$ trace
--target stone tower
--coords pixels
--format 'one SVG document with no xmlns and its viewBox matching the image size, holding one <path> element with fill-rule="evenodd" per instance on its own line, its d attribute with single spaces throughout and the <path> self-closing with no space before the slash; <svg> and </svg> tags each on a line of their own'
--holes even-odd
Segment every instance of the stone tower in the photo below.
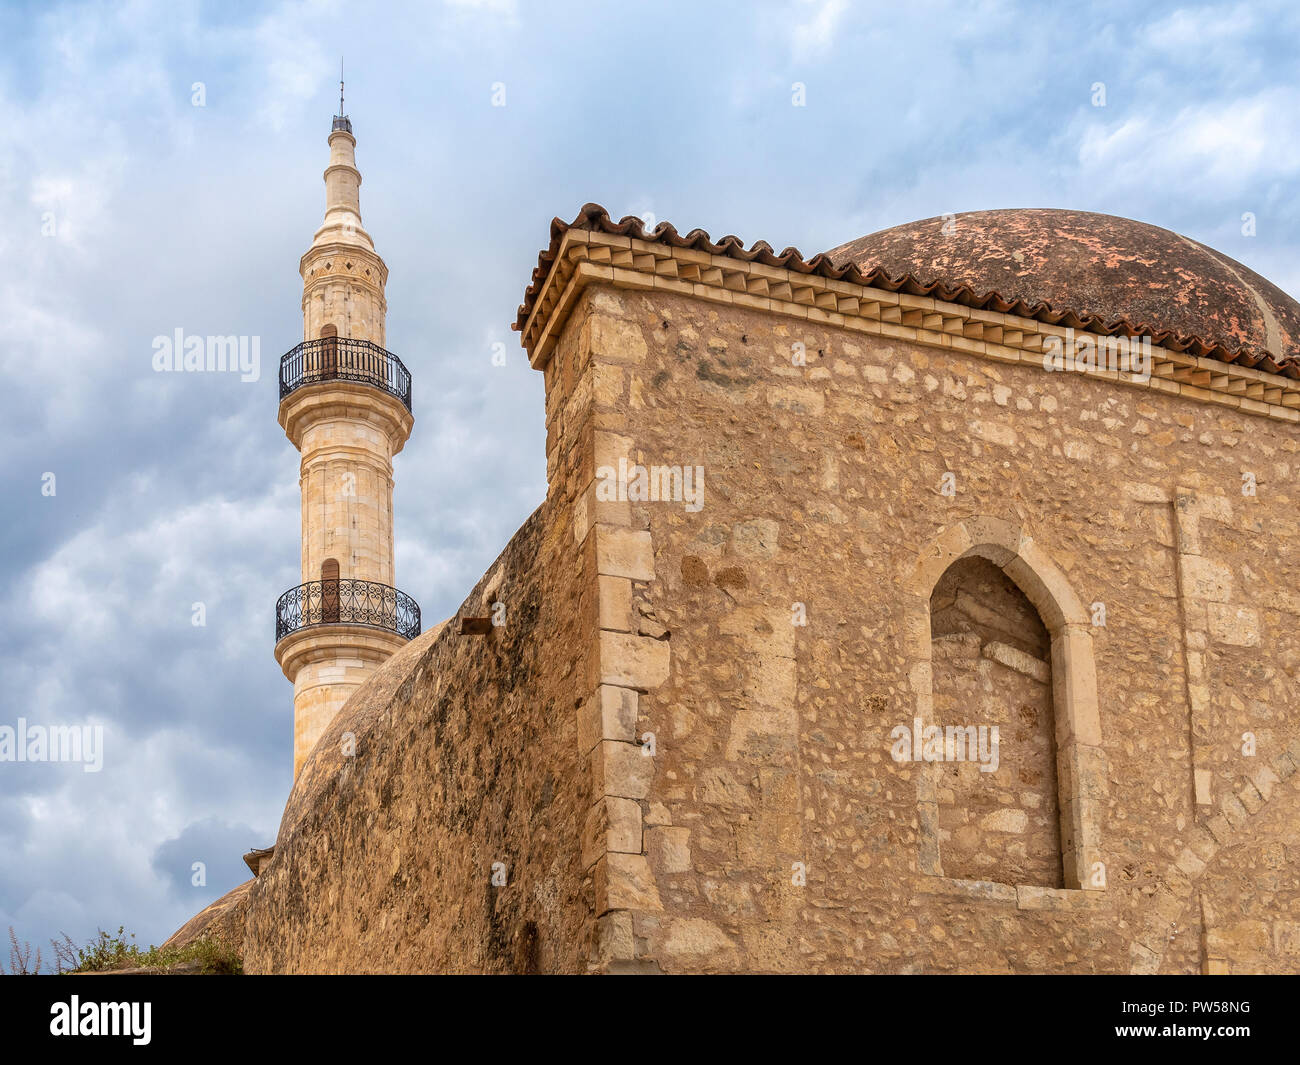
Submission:
<svg viewBox="0 0 1300 1065">
<path fill-rule="evenodd" d="M 332 120 L 324 220 L 301 259 L 303 340 L 280 360 L 278 421 L 301 454 L 301 584 L 285 592 L 277 603 L 275 656 L 294 687 L 294 777 L 326 726 L 358 686 L 420 629 L 419 607 L 394 585 L 393 458 L 409 437 L 413 423 L 410 376 L 403 362 L 384 348 L 387 268 L 361 222 L 354 138 L 349 118 L 341 113 Z"/>
</svg>

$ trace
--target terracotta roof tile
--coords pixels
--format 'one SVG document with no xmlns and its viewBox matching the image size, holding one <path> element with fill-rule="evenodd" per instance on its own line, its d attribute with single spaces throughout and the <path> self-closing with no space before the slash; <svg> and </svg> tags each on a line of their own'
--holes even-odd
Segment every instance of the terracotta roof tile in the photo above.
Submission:
<svg viewBox="0 0 1300 1065">
<path fill-rule="evenodd" d="M 917 277 L 911 272 L 891 273 L 876 265 L 863 270 L 857 262 L 845 258 L 859 242 L 854 242 L 837 251 L 838 260 L 825 252 L 806 259 L 793 247 L 777 253 L 763 240 L 747 248 L 739 238 L 728 234 L 715 243 L 701 228 L 681 235 L 671 223 L 662 222 L 648 231 L 639 217 L 627 216 L 615 222 L 600 205 L 586 204 L 570 223 L 555 217 L 550 226 L 550 244 L 541 253 L 512 328 L 523 330 L 557 255 L 561 240 L 568 229 L 582 229 L 696 250 L 796 272 L 959 304 L 970 308 L 1005 313 L 1063 327 L 1116 336 L 1151 336 L 1153 344 L 1181 353 L 1246 366 L 1300 381 L 1300 360 L 1294 352 L 1276 352 L 1226 336 L 1203 335 L 1178 330 L 1154 321 L 1133 322 L 1124 317 L 1107 317 L 1088 308 L 1056 306 L 1051 302 L 977 287 L 960 279 L 940 276 Z"/>
</svg>

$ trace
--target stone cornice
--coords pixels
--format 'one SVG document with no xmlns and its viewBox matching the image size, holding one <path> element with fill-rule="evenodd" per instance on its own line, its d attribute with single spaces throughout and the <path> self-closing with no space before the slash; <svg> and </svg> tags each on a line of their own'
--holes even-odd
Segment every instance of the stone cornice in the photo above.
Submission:
<svg viewBox="0 0 1300 1065">
<path fill-rule="evenodd" d="M 281 400 L 278 413 L 278 421 L 295 447 L 302 449 L 304 434 L 310 426 L 322 421 L 341 420 L 364 421 L 384 431 L 391 441 L 391 452 L 394 456 L 401 451 L 413 428 L 413 415 L 398 398 L 369 385 L 343 380 L 328 380 L 302 386 Z"/>
<path fill-rule="evenodd" d="M 812 323 L 967 353 L 999 362 L 1032 365 L 1043 373 L 1043 345 L 1048 336 L 1066 337 L 1067 329 L 1034 320 L 842 281 L 626 236 L 571 228 L 564 233 L 553 264 L 520 336 L 534 368 L 544 370 L 561 330 L 582 289 L 592 281 L 632 290 L 656 290 L 805 320 Z M 1082 371 L 1088 376 L 1128 387 L 1152 390 L 1300 424 L 1300 380 L 1154 346 L 1150 381 L 1134 380 L 1127 374 L 1105 370 Z"/>
<path fill-rule="evenodd" d="M 298 673 L 304 665 L 315 662 L 332 662 L 341 658 L 353 658 L 375 664 L 384 662 L 409 642 L 404 637 L 381 628 L 343 623 L 313 625 L 290 633 L 279 640 L 274 649 L 276 659 L 287 679 L 295 681 Z"/>
</svg>

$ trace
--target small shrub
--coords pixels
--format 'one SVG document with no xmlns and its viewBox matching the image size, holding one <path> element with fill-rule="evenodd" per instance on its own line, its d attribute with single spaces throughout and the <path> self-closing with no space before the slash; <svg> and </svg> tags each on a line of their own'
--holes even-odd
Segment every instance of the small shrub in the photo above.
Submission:
<svg viewBox="0 0 1300 1065">
<path fill-rule="evenodd" d="M 100 930 L 96 939 L 80 949 L 66 933 L 61 941 L 51 940 L 54 973 L 103 972 L 135 968 L 169 969 L 180 965 L 197 963 L 202 974 L 242 974 L 242 962 L 235 951 L 215 940 L 202 938 L 182 947 L 141 949 L 134 941 L 134 934 L 127 934 L 120 925 L 115 936 Z M 9 971 L 15 975 L 35 975 L 41 972 L 42 958 L 40 949 L 33 950 L 27 941 L 19 942 L 12 925 L 9 929 L 10 945 Z"/>
<path fill-rule="evenodd" d="M 33 960 L 31 945 L 24 940 L 21 944 L 16 936 L 13 926 L 9 926 L 10 952 L 10 974 L 15 975 L 34 975 L 39 973 L 41 966 L 41 955 L 38 947 Z"/>
<path fill-rule="evenodd" d="M 234 951 L 215 940 L 202 938 L 182 947 L 160 948 L 152 945 L 144 951 L 134 943 L 134 934 L 130 934 L 131 943 L 124 936 L 124 928 L 119 926 L 118 933 L 114 937 L 101 930 L 97 939 L 85 949 L 78 952 L 78 963 L 73 972 L 100 972 L 131 968 L 152 968 L 167 969 L 183 964 L 198 962 L 202 974 L 242 974 L 242 962 Z"/>
</svg>

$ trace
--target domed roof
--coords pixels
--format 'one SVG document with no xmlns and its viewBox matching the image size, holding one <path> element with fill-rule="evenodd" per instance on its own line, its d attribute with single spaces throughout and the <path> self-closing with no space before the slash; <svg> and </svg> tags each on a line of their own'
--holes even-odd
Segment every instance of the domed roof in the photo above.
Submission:
<svg viewBox="0 0 1300 1065">
<path fill-rule="evenodd" d="M 825 253 L 838 266 L 854 265 L 864 275 L 876 270 L 895 278 L 905 275 L 924 286 L 940 280 L 943 288 L 964 286 L 983 299 L 994 295 L 993 303 L 1020 304 L 1012 313 L 1024 314 L 1037 305 L 1099 319 L 1111 327 L 1122 322 L 1139 333 L 1171 332 L 1237 348 L 1265 350 L 1281 361 L 1300 352 L 1300 304 L 1263 277 L 1218 251 L 1168 230 L 1116 216 L 1057 209 L 1016 209 L 971 212 L 917 221 L 864 236 Z"/>
<path fill-rule="evenodd" d="M 927 219 L 875 233 L 807 259 L 793 246 L 778 253 L 763 240 L 748 246 L 732 234 L 715 241 L 701 228 L 682 233 L 665 220 L 647 229 L 642 219 L 629 215 L 616 222 L 599 204 L 588 203 L 571 222 L 552 219 L 549 245 L 542 250 L 512 327 L 525 335 L 569 230 L 583 230 L 703 252 L 710 255 L 1037 320 L 1051 325 L 1112 335 L 1149 336 L 1155 346 L 1300 380 L 1300 304 L 1258 274 L 1215 250 L 1161 228 L 1113 216 L 1053 209 L 994 210 Z"/>
</svg>

